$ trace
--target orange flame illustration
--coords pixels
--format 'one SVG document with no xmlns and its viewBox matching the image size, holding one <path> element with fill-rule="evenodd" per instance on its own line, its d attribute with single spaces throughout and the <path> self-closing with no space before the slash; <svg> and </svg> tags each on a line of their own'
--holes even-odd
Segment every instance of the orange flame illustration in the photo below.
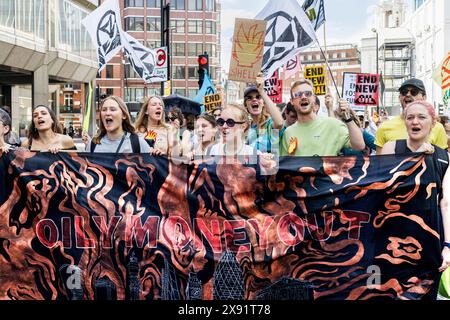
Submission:
<svg viewBox="0 0 450 320">
<path fill-rule="evenodd" d="M 243 23 L 241 24 L 238 32 L 232 55 L 234 59 L 238 62 L 238 66 L 250 68 L 254 66 L 254 64 L 262 58 L 264 41 L 265 35 L 265 31 L 256 32 L 258 25 L 253 25 L 249 28 L 248 32 L 245 31 Z"/>
<path fill-rule="evenodd" d="M 149 131 L 148 132 L 145 138 L 147 140 L 156 140 L 157 134 L 155 131 L 151 130 Z"/>
</svg>

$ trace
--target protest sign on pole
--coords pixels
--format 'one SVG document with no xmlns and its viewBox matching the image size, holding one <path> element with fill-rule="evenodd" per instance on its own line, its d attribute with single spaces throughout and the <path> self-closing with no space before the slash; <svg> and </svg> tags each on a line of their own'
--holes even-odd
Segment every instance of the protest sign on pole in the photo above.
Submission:
<svg viewBox="0 0 450 320">
<path fill-rule="evenodd" d="M 264 87 L 265 91 L 274 103 L 282 103 L 282 99 L 283 89 L 282 81 L 283 80 L 279 79 L 279 73 L 277 69 L 274 74 L 269 79 L 265 80 L 264 85 Z"/>
<path fill-rule="evenodd" d="M 326 93 L 326 85 L 325 80 L 326 70 L 324 66 L 309 66 L 304 68 L 304 77 L 307 79 L 311 80 L 314 86 L 314 93 L 316 96 L 325 95 Z"/>
<path fill-rule="evenodd" d="M 205 108 L 205 112 L 207 112 L 208 113 L 213 111 L 218 108 L 221 108 L 222 104 L 222 94 L 220 93 L 216 93 L 218 94 L 213 94 L 204 96 L 203 99 L 203 103 Z"/>
<path fill-rule="evenodd" d="M 355 111 L 365 111 L 365 106 L 377 106 L 379 97 L 379 75 L 371 74 L 349 73 L 345 72 L 343 79 L 342 98 L 348 101 L 351 108 Z"/>
<path fill-rule="evenodd" d="M 356 78 L 355 93 L 355 99 L 354 104 L 360 106 L 377 106 L 379 99 L 379 74 L 357 74 Z"/>
<path fill-rule="evenodd" d="M 262 61 L 263 57 L 264 41 L 267 21 L 244 19 L 237 18 L 235 24 L 232 53 L 229 72 L 229 80 L 243 82 L 255 82 L 257 76 L 261 71 Z"/>
</svg>

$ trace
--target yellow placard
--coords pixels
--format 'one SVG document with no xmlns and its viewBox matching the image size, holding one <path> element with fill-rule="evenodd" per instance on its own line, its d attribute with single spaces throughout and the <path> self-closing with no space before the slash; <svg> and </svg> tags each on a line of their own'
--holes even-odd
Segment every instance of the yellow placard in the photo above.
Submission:
<svg viewBox="0 0 450 320">
<path fill-rule="evenodd" d="M 222 105 L 222 94 L 220 93 L 216 93 L 218 94 L 213 94 L 204 96 L 203 99 L 205 110 L 205 112 L 211 112 L 218 108 L 220 108 Z"/>
<path fill-rule="evenodd" d="M 326 84 L 325 80 L 326 74 L 326 70 L 324 66 L 309 66 L 304 68 L 304 77 L 307 79 L 311 80 L 314 86 L 314 94 L 317 96 L 326 94 Z"/>
</svg>

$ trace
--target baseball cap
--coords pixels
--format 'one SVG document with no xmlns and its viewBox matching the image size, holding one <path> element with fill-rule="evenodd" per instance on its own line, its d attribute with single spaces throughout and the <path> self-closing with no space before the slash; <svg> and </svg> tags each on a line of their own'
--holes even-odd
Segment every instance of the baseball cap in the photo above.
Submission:
<svg viewBox="0 0 450 320">
<path fill-rule="evenodd" d="M 258 92 L 257 88 L 256 87 L 256 86 L 251 85 L 253 86 L 249 86 L 245 89 L 244 93 L 244 97 L 248 96 L 250 93 L 254 92 Z"/>
<path fill-rule="evenodd" d="M 420 80 L 415 78 L 413 78 L 406 80 L 401 86 L 399 89 L 400 92 L 403 88 L 410 87 L 414 87 L 426 94 L 426 90 L 423 81 Z"/>
</svg>

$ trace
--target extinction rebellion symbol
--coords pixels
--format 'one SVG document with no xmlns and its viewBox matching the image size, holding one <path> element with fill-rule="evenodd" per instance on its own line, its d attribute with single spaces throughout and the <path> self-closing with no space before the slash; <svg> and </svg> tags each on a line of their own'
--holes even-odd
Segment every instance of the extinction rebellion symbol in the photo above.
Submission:
<svg viewBox="0 0 450 320">
<path fill-rule="evenodd" d="M 99 23 L 97 29 L 97 40 L 99 48 L 99 58 L 101 58 L 100 63 L 105 63 L 104 58 L 109 53 L 121 45 L 120 36 L 120 31 L 118 26 L 117 19 L 115 12 L 110 10 L 104 14 Z"/>
<path fill-rule="evenodd" d="M 263 60 L 263 70 L 267 71 L 272 65 L 286 57 L 294 49 L 302 47 L 313 41 L 309 35 L 304 31 L 298 19 L 283 11 L 279 11 L 268 16 L 264 20 L 268 21 L 268 26 L 265 41 L 265 50 Z"/>
</svg>

